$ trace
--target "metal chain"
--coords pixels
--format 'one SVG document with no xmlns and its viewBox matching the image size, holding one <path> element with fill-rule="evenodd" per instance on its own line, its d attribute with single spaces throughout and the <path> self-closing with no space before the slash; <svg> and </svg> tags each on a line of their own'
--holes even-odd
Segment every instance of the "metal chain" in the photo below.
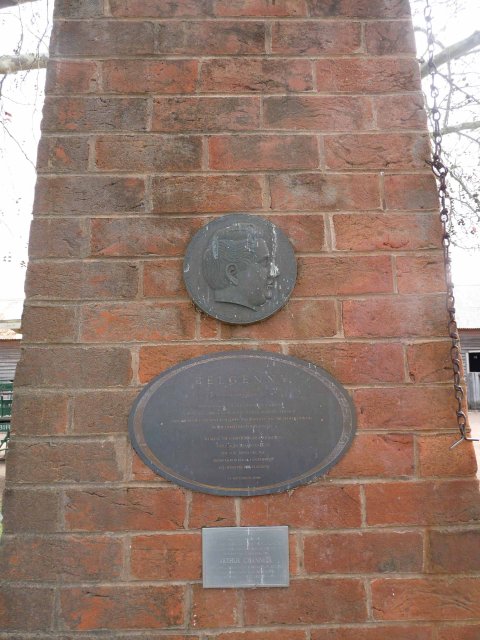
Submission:
<svg viewBox="0 0 480 640">
<path fill-rule="evenodd" d="M 448 325 L 449 334 L 452 344 L 450 351 L 453 374 L 454 393 L 457 405 L 456 413 L 458 429 L 461 437 L 451 445 L 450 450 L 465 441 L 478 441 L 467 435 L 467 419 L 463 410 L 464 392 L 461 383 L 461 356 L 457 323 L 455 316 L 455 308 L 454 287 L 452 279 L 450 248 L 451 241 L 448 226 L 450 219 L 450 213 L 447 203 L 449 196 L 446 182 L 448 170 L 442 160 L 442 136 L 440 122 L 441 116 L 438 104 L 439 90 L 436 85 L 437 69 L 434 61 L 435 43 L 432 26 L 432 11 L 429 0 L 425 0 L 424 14 L 426 25 L 428 48 L 428 69 L 430 77 L 430 94 L 432 99 L 431 116 L 433 123 L 433 139 L 434 145 L 432 161 L 428 162 L 437 180 L 438 192 L 440 204 L 440 218 L 442 225 L 442 241 L 446 278 L 446 305 L 449 318 Z"/>
</svg>

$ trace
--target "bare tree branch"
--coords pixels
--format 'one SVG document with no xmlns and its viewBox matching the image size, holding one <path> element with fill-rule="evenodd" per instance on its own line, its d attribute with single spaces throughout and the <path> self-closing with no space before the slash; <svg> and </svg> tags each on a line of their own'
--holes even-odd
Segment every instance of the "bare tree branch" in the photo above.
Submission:
<svg viewBox="0 0 480 640">
<path fill-rule="evenodd" d="M 465 39 L 458 42 L 445 48 L 434 57 L 434 62 L 437 68 L 450 61 L 458 58 L 465 54 L 480 44 L 480 31 L 476 31 Z M 429 73 L 428 63 L 424 62 L 421 67 L 421 76 L 422 78 L 426 77 Z"/>
<path fill-rule="evenodd" d="M 10 55 L 0 56 L 0 74 L 10 74 L 22 71 L 26 71 L 34 69 L 46 68 L 48 60 L 48 55 L 26 54 L 22 55 Z"/>
<path fill-rule="evenodd" d="M 2 9 L 8 7 L 12 7 L 29 2 L 33 2 L 38 0 L 0 0 L 0 9 Z"/>
<path fill-rule="evenodd" d="M 447 126 L 442 129 L 442 134 L 454 133 L 458 133 L 465 130 L 472 130 L 480 128 L 480 121 L 475 121 L 471 122 L 466 122 L 460 123 L 456 125 L 451 125 Z"/>
<path fill-rule="evenodd" d="M 18 148 L 24 157 L 30 164 L 35 170 L 35 165 L 32 161 L 27 155 L 21 145 L 16 138 L 12 134 L 4 122 L 0 122 L 0 123 L 3 128 L 5 132 L 12 140 Z"/>
</svg>

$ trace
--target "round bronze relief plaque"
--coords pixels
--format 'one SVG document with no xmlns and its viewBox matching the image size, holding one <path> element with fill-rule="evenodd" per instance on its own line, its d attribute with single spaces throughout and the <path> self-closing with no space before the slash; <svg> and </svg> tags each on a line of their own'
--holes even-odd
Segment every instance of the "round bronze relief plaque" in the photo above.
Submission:
<svg viewBox="0 0 480 640">
<path fill-rule="evenodd" d="M 306 361 L 269 352 L 247 351 L 223 352 L 185 361 L 159 375 L 143 389 L 133 406 L 129 422 L 130 436 L 135 450 L 152 470 L 180 485 L 198 491 L 220 495 L 247 496 L 280 492 L 311 481 L 322 475 L 339 460 L 352 442 L 356 426 L 355 412 L 351 399 L 343 387 L 324 370 Z"/>
<path fill-rule="evenodd" d="M 230 324 L 248 324 L 262 320 L 270 316 L 286 304 L 295 284 L 297 270 L 293 248 L 285 234 L 273 223 L 257 216 L 245 214 L 231 214 L 214 220 L 199 230 L 189 244 L 184 261 L 184 280 L 189 294 L 197 306 L 208 315 Z"/>
</svg>

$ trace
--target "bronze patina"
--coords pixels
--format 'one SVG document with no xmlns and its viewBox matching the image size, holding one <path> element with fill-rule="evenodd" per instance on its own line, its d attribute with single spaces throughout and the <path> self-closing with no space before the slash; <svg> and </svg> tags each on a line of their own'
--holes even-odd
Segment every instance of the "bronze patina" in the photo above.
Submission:
<svg viewBox="0 0 480 640">
<path fill-rule="evenodd" d="M 219 353 L 185 361 L 162 373 L 143 389 L 131 411 L 129 429 L 134 448 L 146 464 L 158 474 L 190 489 L 220 495 L 243 496 L 280 492 L 314 480 L 328 471 L 346 451 L 354 437 L 356 421 L 354 407 L 346 390 L 327 372 L 309 362 L 270 352 L 245 350 Z"/>
<path fill-rule="evenodd" d="M 267 318 L 286 304 L 295 284 L 297 270 L 294 252 L 289 240 L 279 228 L 268 220 L 250 214 L 233 214 L 219 218 L 200 229 L 189 244 L 184 261 L 184 279 L 187 290 L 197 307 L 212 317 L 230 324 L 248 324 Z"/>
</svg>

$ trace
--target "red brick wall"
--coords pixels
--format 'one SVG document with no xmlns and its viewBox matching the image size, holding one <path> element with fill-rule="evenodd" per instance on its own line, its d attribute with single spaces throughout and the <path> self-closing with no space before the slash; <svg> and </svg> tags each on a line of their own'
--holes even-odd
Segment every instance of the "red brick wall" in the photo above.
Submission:
<svg viewBox="0 0 480 640">
<path fill-rule="evenodd" d="M 18 371 L 13 440 L 8 462 L 2 577 L 11 581 L 2 589 L 3 640 L 94 638 L 228 640 L 470 640 L 480 638 L 480 501 L 471 446 L 447 449 L 454 438 L 454 404 L 450 381 L 443 273 L 434 182 L 425 163 L 429 149 L 407 0 L 89 0 L 57 0 L 55 32 L 49 69 L 23 324 L 26 348 Z M 358 411 L 358 434 L 351 450 L 324 480 L 281 495 L 234 499 L 189 492 L 155 477 L 135 456 L 127 440 L 127 416 L 134 397 L 150 378 L 183 359 L 217 350 L 259 347 L 311 360 L 327 369 L 350 391 Z M 298 256 L 299 278 L 290 303 L 269 320 L 248 327 L 223 325 L 195 312 L 181 281 L 181 260 L 191 235 L 216 214 L 249 211 L 274 220 L 290 237 Z M 292 585 L 287 589 L 203 590 L 200 581 L 200 527 L 226 525 L 290 525 Z"/>
</svg>

